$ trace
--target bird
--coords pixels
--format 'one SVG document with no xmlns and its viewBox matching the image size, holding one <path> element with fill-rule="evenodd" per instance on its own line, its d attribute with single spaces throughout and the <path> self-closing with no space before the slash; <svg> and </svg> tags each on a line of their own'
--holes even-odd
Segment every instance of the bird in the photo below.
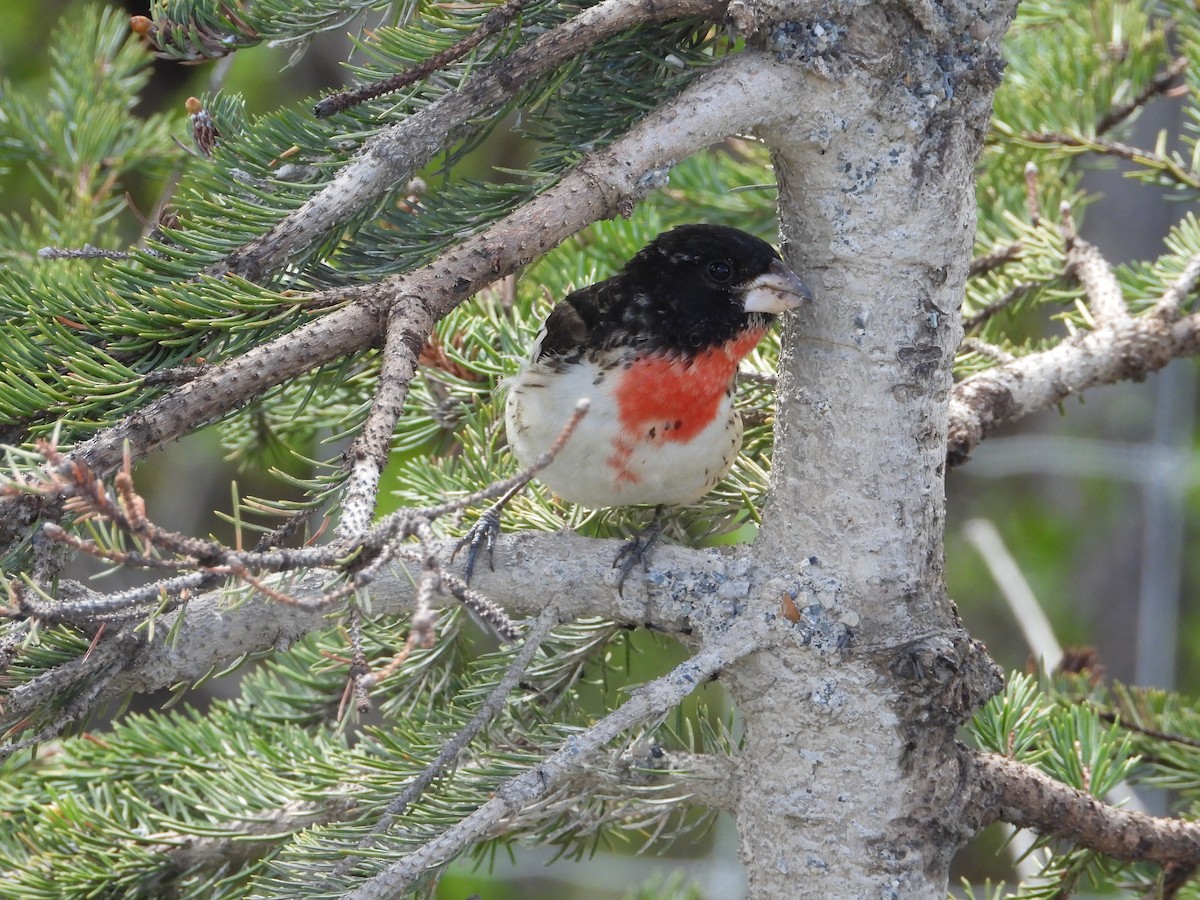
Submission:
<svg viewBox="0 0 1200 900">
<path fill-rule="evenodd" d="M 732 400 L 740 361 L 761 341 L 774 317 L 813 299 L 811 292 L 768 242 L 731 226 L 687 223 L 658 234 L 611 277 L 570 293 L 550 311 L 526 361 L 508 382 L 504 416 L 509 449 L 521 466 L 528 468 L 556 442 L 583 399 L 588 410 L 550 464 L 535 477 L 563 500 L 590 508 L 654 504 L 655 518 L 644 534 L 622 547 L 613 567 L 620 566 L 619 589 L 637 561 L 644 560 L 661 532 L 660 516 L 665 507 L 693 504 L 716 486 L 731 468 L 742 446 L 743 424 Z M 465 571 L 469 580 L 480 548 L 486 548 L 491 561 L 501 510 L 515 489 L 489 510 L 458 545 L 469 546 Z"/>
</svg>

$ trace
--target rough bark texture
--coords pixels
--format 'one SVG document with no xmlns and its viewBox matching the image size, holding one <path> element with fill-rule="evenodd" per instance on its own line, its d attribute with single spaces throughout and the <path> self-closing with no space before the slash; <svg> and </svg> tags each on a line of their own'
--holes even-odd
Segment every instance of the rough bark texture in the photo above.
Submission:
<svg viewBox="0 0 1200 900">
<path fill-rule="evenodd" d="M 1157 862 L 1165 866 L 1180 865 L 1192 869 L 1200 855 L 1200 834 L 1194 821 L 1152 817 L 1140 812 L 1117 808 L 1072 788 L 1013 760 L 990 753 L 974 753 L 964 763 L 964 770 L 969 772 L 979 793 L 974 808 L 983 812 L 982 824 L 998 820 L 1043 833 L 1052 833 L 1120 860 Z"/>
<path fill-rule="evenodd" d="M 1002 70 L 998 44 L 1015 10 L 1014 2 L 873 5 L 797 22 L 797 6 L 754 7 L 734 1 L 729 14 L 753 21 L 793 72 L 803 112 L 787 125 L 762 131 L 775 154 L 787 258 L 815 287 L 818 301 L 785 328 L 778 421 L 771 499 L 754 552 L 773 577 L 756 585 L 755 602 L 770 607 L 786 591 L 812 621 L 847 625 L 847 631 L 801 629 L 779 618 L 773 645 L 733 669 L 726 680 L 747 723 L 740 796 L 735 810 L 752 897 L 944 897 L 950 858 L 972 829 L 955 808 L 960 789 L 953 735 L 957 723 L 1000 685 L 996 668 L 962 630 L 943 582 L 944 474 L 952 357 L 962 333 L 958 314 L 974 235 L 973 169 Z"/>
</svg>

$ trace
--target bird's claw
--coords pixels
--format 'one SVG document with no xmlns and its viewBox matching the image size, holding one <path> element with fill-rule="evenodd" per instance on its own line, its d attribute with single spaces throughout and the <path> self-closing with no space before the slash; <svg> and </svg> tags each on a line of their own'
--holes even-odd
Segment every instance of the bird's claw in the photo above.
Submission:
<svg viewBox="0 0 1200 900">
<path fill-rule="evenodd" d="M 621 547 L 613 561 L 612 568 L 620 570 L 617 583 L 618 593 L 623 595 L 623 586 L 629 575 L 637 564 L 641 563 L 644 572 L 654 548 L 658 542 L 663 528 L 662 522 L 656 517 L 642 532 Z"/>
<path fill-rule="evenodd" d="M 464 570 L 464 580 L 470 583 L 481 548 L 487 552 L 489 568 L 494 571 L 494 549 L 500 530 L 500 508 L 493 507 L 484 512 L 468 532 L 460 539 L 451 555 L 452 561 L 461 549 L 467 548 Z"/>
</svg>

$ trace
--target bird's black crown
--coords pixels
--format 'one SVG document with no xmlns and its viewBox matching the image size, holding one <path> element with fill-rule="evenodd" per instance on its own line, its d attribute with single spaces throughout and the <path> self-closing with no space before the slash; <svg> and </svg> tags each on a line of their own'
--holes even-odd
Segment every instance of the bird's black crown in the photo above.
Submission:
<svg viewBox="0 0 1200 900">
<path fill-rule="evenodd" d="M 767 242 L 735 228 L 704 224 L 682 225 L 661 234 L 641 250 L 614 277 L 570 294 L 552 318 L 575 325 L 572 343 L 579 341 L 594 349 L 629 346 L 688 353 L 722 344 L 749 328 L 765 327 L 770 317 L 761 313 L 747 313 L 743 308 L 746 285 L 767 272 L 779 255 Z M 542 354 L 566 351 L 568 343 L 551 334 Z"/>
</svg>

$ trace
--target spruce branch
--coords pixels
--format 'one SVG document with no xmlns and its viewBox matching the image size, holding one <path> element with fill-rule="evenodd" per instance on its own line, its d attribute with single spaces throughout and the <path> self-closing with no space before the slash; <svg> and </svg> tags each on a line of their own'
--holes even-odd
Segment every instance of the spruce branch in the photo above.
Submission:
<svg viewBox="0 0 1200 900">
<path fill-rule="evenodd" d="M 715 811 L 732 810 L 736 801 L 735 758 L 719 753 L 676 753 L 667 750 L 650 737 L 653 729 L 648 727 L 627 743 L 624 750 L 598 753 L 594 763 L 575 775 L 564 779 L 559 786 L 506 822 L 513 832 L 535 833 L 534 840 L 541 839 L 564 845 L 568 840 L 579 842 L 612 827 L 638 835 L 646 847 L 676 840 L 684 831 L 702 832 Z M 699 812 L 701 816 L 684 817 L 687 810 Z M 667 832 L 674 818 L 676 827 Z"/>
<path fill-rule="evenodd" d="M 387 191 L 404 182 L 465 128 L 469 121 L 496 110 L 532 79 L 550 72 L 600 40 L 640 24 L 697 16 L 718 21 L 725 4 L 719 0 L 606 0 L 540 36 L 469 80 L 460 90 L 440 98 L 402 122 L 374 136 L 325 188 L 266 232 L 209 268 L 209 274 L 236 274 L 255 283 L 285 265 L 287 261 L 319 243 L 332 230 L 377 204 Z"/>
<path fill-rule="evenodd" d="M 130 457 L 116 479 L 116 494 L 110 494 L 99 477 L 78 461 L 65 462 L 47 441 L 38 445 L 50 463 L 68 474 L 54 474 L 42 489 L 48 493 L 62 488 L 69 496 L 65 508 L 82 519 L 103 521 L 148 548 L 142 553 L 78 538 L 53 522 L 42 526 L 46 537 L 97 558 L 132 568 L 182 570 L 198 575 L 235 576 L 274 601 L 325 610 L 369 585 L 389 563 L 399 560 L 418 563 L 421 570 L 413 625 L 427 640 L 432 596 L 448 578 L 454 593 L 511 639 L 516 635 L 514 627 L 495 607 L 446 572 L 431 525 L 435 519 L 504 494 L 524 484 L 554 461 L 588 411 L 588 402 L 582 399 L 549 448 L 518 474 L 438 506 L 400 510 L 387 516 L 359 537 L 339 539 L 331 544 L 292 549 L 257 547 L 249 551 L 225 546 L 217 540 L 195 538 L 161 528 L 148 518 L 145 501 L 134 489 Z M 92 613 L 126 612 L 145 601 L 145 591 L 124 591 L 106 597 L 86 596 L 80 600 L 44 605 L 29 600 L 19 583 L 15 589 L 18 602 L 9 617 L 37 617 L 43 608 L 51 620 L 90 622 Z M 262 574 L 324 569 L 347 577 L 345 583 L 328 589 L 315 599 L 293 597 L 262 579 Z M 152 586 L 159 598 L 175 597 L 191 590 L 193 581 L 176 577 Z M 400 544 L 412 536 L 418 540 L 416 551 Z"/>
<path fill-rule="evenodd" d="M 157 832 L 154 836 L 159 845 L 156 849 L 164 853 L 174 869 L 180 873 L 202 870 L 220 871 L 243 866 L 266 855 L 285 839 L 309 827 L 347 818 L 359 807 L 359 801 L 350 793 L 341 794 L 328 790 L 320 801 L 293 801 L 274 810 L 260 812 L 250 819 L 223 823 L 219 828 L 209 827 L 207 835 Z M 228 832 L 228 837 L 216 832 Z"/>
<path fill-rule="evenodd" d="M 1146 84 L 1136 97 L 1125 104 L 1114 106 L 1101 118 L 1096 127 L 1096 135 L 1103 135 L 1123 122 L 1156 97 L 1161 96 L 1171 97 L 1179 95 L 1180 87 L 1186 93 L 1187 87 L 1179 82 L 1189 66 L 1187 57 L 1181 56 L 1175 59 Z"/>
<path fill-rule="evenodd" d="M 36 732 L 21 739 L 0 744 L 0 760 L 56 737 L 74 722 L 91 714 L 132 660 L 138 641 L 135 635 L 126 633 L 105 637 L 102 629 L 85 654 L 6 692 L 0 710 L 11 724 L 4 733 L 5 738 L 22 731 L 39 721 L 38 714 L 53 709 L 51 718 L 40 726 Z"/>
<path fill-rule="evenodd" d="M 1020 259 L 1025 249 L 1023 244 L 1019 241 L 1016 241 L 996 248 L 971 260 L 968 269 L 968 277 L 982 275 L 1001 267 L 1010 262 Z"/>
<path fill-rule="evenodd" d="M 692 753 L 666 750 L 656 743 L 646 746 L 646 742 L 637 742 L 611 760 L 601 759 L 600 765 L 572 779 L 572 784 L 578 785 L 581 794 L 590 784 L 610 782 L 616 785 L 628 785 L 639 780 L 643 782 L 656 781 L 667 775 L 674 775 L 685 790 L 682 800 L 690 804 L 720 810 L 733 810 L 737 795 L 737 762 L 734 757 L 717 752 Z"/>
<path fill-rule="evenodd" d="M 707 585 L 710 594 L 725 582 L 746 577 L 737 563 L 714 550 L 694 550 L 672 545 L 659 546 L 651 563 L 652 578 L 645 583 L 644 590 L 618 595 L 612 583 L 612 559 L 621 542 L 580 537 L 575 534 L 523 533 L 501 537 L 498 546 L 506 565 L 476 575 L 476 588 L 513 617 L 539 615 L 545 604 L 543 595 L 529 591 L 530 584 L 553 584 L 562 621 L 596 616 L 676 634 L 692 634 L 708 616 L 722 617 L 725 606 L 714 594 L 710 605 L 697 605 L 697 585 Z M 252 594 L 232 604 L 225 590 L 212 590 L 189 597 L 186 606 L 162 615 L 153 633 L 141 635 L 118 672 L 95 697 L 96 704 L 199 680 L 214 671 L 224 671 L 245 659 L 273 650 L 284 650 L 310 633 L 331 628 L 331 621 L 318 601 L 327 592 L 326 575 L 306 571 L 289 584 L 289 595 L 304 602 L 286 606 L 260 594 Z M 44 673 L 36 686 L 21 685 L 5 695 L 5 713 L 31 711 L 76 686 L 82 678 L 67 664 Z M 406 575 L 384 568 L 370 585 L 372 616 L 405 616 L 415 608 L 415 585 Z M 443 542 L 438 552 L 445 558 L 453 549 L 454 541 Z M 30 611 L 44 619 L 41 609 Z"/>
<path fill-rule="evenodd" d="M 972 755 L 972 775 L 975 799 L 986 812 L 985 825 L 998 820 L 1065 840 L 1123 861 L 1151 861 L 1166 866 L 1174 865 L 1192 867 L 1200 863 L 1200 823 L 1159 817 L 1109 806 L 1092 796 L 1053 779 L 1032 767 L 997 754 L 980 752 Z"/>
<path fill-rule="evenodd" d="M 1200 738 L 1193 738 L 1185 735 L 1153 728 L 1132 722 L 1116 713 L 1098 710 L 1098 714 L 1103 721 L 1116 724 L 1123 729 L 1161 742 L 1174 743 L 1189 747 L 1200 749 Z"/>
<path fill-rule="evenodd" d="M 1142 165 L 1157 172 L 1177 185 L 1190 190 L 1200 189 L 1200 177 L 1185 168 L 1176 160 L 1158 153 L 1101 137 L 1090 137 L 1059 132 L 1027 132 L 1022 135 L 1022 139 L 1031 143 L 1076 148 L 1119 158 Z"/>
<path fill-rule="evenodd" d="M 627 701 L 585 731 L 568 737 L 559 749 L 542 762 L 496 789 L 494 798 L 347 895 L 351 900 L 373 900 L 400 895 L 429 870 L 445 864 L 512 817 L 517 816 L 571 777 L 589 767 L 605 747 L 621 735 L 669 712 L 694 690 L 758 647 L 751 632 L 737 624 L 669 673 L 634 690 Z"/>
<path fill-rule="evenodd" d="M 149 596 L 174 600 L 158 607 L 159 614 L 175 611 L 183 597 L 209 577 L 230 575 L 252 587 L 269 602 L 310 612 L 323 612 L 352 597 L 378 579 L 393 562 L 411 563 L 418 568 L 408 641 L 393 668 L 416 646 L 432 647 L 435 639 L 436 595 L 444 590 L 459 599 L 510 641 L 520 636 L 517 627 L 501 607 L 446 570 L 445 557 L 431 527 L 431 520 L 509 491 L 552 463 L 588 410 L 583 400 L 549 449 L 515 477 L 436 507 L 419 510 L 405 509 L 385 517 L 359 541 L 290 550 L 237 550 L 214 541 L 189 538 L 160 528 L 146 517 L 144 500 L 134 491 L 129 466 L 118 475 L 118 500 L 107 492 L 98 478 L 78 462 L 68 466 L 73 478 L 72 510 L 87 517 L 100 518 L 173 558 L 164 560 L 76 540 L 59 527 L 46 525 L 47 536 L 103 559 L 144 568 L 166 567 L 193 570 L 191 575 L 160 582 L 144 590 L 47 603 L 31 600 L 21 582 L 9 586 L 17 603 L 4 613 L 11 617 L 73 622 L 105 629 L 114 615 L 129 620 Z M 25 699 L 5 710 L 18 719 L 13 728 L 29 725 L 22 717 L 53 696 L 74 694 L 63 715 L 37 737 L 50 737 L 82 714 L 132 658 L 132 651 L 154 641 L 154 634 L 140 634 L 123 621 L 115 623 L 113 636 L 99 644 L 107 651 L 123 648 L 104 680 L 91 678 L 91 669 L 76 670 L 91 658 L 91 653 L 45 672 L 23 686 Z M 355 603 L 349 610 L 353 659 L 347 691 L 355 694 L 360 712 L 368 706 L 368 691 L 388 673 L 372 673 L 366 665 L 359 634 L 360 611 Z M 323 579 L 343 577 L 342 583 L 322 586 L 317 596 L 306 596 L 266 581 L 262 573 L 324 571 Z M 174 650 L 179 620 L 174 620 L 168 630 Z M 55 450 L 45 445 L 44 452 L 53 458 Z M 415 547 L 400 542 L 416 537 Z M 22 742 L 9 748 L 14 751 L 29 744 Z"/>
<path fill-rule="evenodd" d="M 442 775 L 475 738 L 503 709 L 510 695 L 516 688 L 550 631 L 559 621 L 558 609 L 552 605 L 544 610 L 526 631 L 522 648 L 514 657 L 502 676 L 462 729 L 444 745 L 435 758 L 403 790 L 384 810 L 381 819 L 368 836 L 358 844 L 358 851 L 366 851 L 375 844 L 378 835 L 389 830 L 396 818 L 421 796 L 433 781 Z M 335 874 L 347 873 L 359 859 L 351 853 L 339 861 Z"/>
<path fill-rule="evenodd" d="M 1154 314 L 1165 321 L 1173 321 L 1178 318 L 1182 306 L 1187 297 L 1193 292 L 1200 281 L 1200 254 L 1196 254 L 1189 259 L 1180 275 L 1167 289 L 1154 307 Z"/>
<path fill-rule="evenodd" d="M 60 583 L 59 598 L 53 601 L 37 598 L 27 591 L 19 595 L 17 604 L 1 614 L 16 619 L 34 619 L 46 624 L 120 622 L 135 618 L 144 618 L 153 611 L 170 612 L 192 594 L 213 588 L 226 579 L 225 575 L 209 571 L 192 572 L 122 591 L 103 594 L 72 582 Z M 94 553 L 91 544 L 78 547 L 82 552 L 102 558 L 102 554 Z"/>
<path fill-rule="evenodd" d="M 349 542 L 366 532 L 374 511 L 379 480 L 390 454 L 392 435 L 401 416 L 410 383 L 417 371 L 418 360 L 431 329 L 431 324 L 423 309 L 396 304 L 388 311 L 382 363 L 370 412 L 347 452 L 349 477 L 342 497 L 341 518 L 337 531 L 338 541 Z"/>
<path fill-rule="evenodd" d="M 490 11 L 477 28 L 467 37 L 423 62 L 389 78 L 359 86 L 351 90 L 341 91 L 323 99 L 314 106 L 314 115 L 318 118 L 326 118 L 356 105 L 398 90 L 425 78 L 464 56 L 488 37 L 503 29 L 524 9 L 530 0 L 508 0 Z"/>
<path fill-rule="evenodd" d="M 961 351 L 974 353 L 995 364 L 1006 364 L 1014 361 L 1016 357 L 1002 347 L 974 337 L 965 337 L 960 346 Z"/>
<path fill-rule="evenodd" d="M 544 254 L 555 245 L 598 219 L 627 214 L 634 202 L 659 185 L 672 164 L 723 137 L 787 115 L 772 99 L 786 72 L 767 55 L 743 53 L 725 60 L 608 147 L 589 156 L 558 183 L 521 208 L 453 248 L 422 269 L 375 284 L 321 293 L 309 298 L 343 301 L 341 306 L 283 336 L 218 365 L 204 368 L 197 377 L 151 402 L 119 424 L 78 445 L 65 459 L 82 462 L 103 478 L 119 465 L 126 448 L 136 462 L 187 433 L 216 421 L 272 388 L 336 359 L 375 346 L 383 336 L 389 311 L 398 303 L 407 306 L 412 330 L 432 329 L 433 323 L 474 293 Z M 0 497 L 0 551 L 8 548 L 36 518 L 41 506 L 27 493 Z"/>
<path fill-rule="evenodd" d="M 1097 247 L 1081 238 L 1076 234 L 1068 205 L 1064 204 L 1062 210 L 1061 225 L 1066 251 L 1066 273 L 1075 277 L 1085 291 L 1088 307 L 1097 323 L 1103 326 L 1115 326 L 1129 320 L 1130 314 L 1120 286 L 1111 266 Z"/>
<path fill-rule="evenodd" d="M 1032 353 L 966 378 L 954 386 L 951 398 L 948 461 L 952 466 L 964 463 L 973 449 L 997 426 L 1054 405 L 1089 388 L 1129 380 L 1138 380 L 1161 368 L 1175 358 L 1200 354 L 1200 314 L 1195 313 L 1172 322 L 1153 314 L 1133 317 L 1118 315 L 1107 320 L 1099 316 L 1095 329 L 1078 331 L 1047 350 Z M 1192 259 L 1181 278 L 1164 294 L 1168 306 L 1183 288 L 1195 285 L 1199 263 Z M 1087 261 L 1088 277 L 1094 274 L 1101 285 L 1100 268 Z"/>
<path fill-rule="evenodd" d="M 1024 281 L 1015 285 L 1001 297 L 964 319 L 963 326 L 964 332 L 969 333 L 975 331 L 999 313 L 1009 308 L 1033 291 L 1050 283 L 1045 281 Z"/>
</svg>

